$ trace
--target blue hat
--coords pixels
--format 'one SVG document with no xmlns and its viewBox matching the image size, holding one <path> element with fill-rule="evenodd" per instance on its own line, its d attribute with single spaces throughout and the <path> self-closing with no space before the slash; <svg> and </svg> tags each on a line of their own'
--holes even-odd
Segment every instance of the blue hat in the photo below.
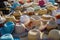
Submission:
<svg viewBox="0 0 60 40">
<path fill-rule="evenodd" d="M 12 35 L 10 34 L 6 34 L 2 36 L 1 36 L 0 40 L 14 40 Z"/>
<path fill-rule="evenodd" d="M 14 29 L 15 24 L 12 22 L 8 22 L 4 24 L 4 28 L 5 32 L 9 33 L 13 33 L 12 32 Z"/>
</svg>

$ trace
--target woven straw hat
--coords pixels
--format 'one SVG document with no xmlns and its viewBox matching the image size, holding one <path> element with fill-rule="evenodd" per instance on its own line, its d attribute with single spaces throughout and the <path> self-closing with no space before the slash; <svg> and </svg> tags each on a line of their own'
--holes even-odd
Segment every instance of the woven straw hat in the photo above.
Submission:
<svg viewBox="0 0 60 40">
<path fill-rule="evenodd" d="M 28 39 L 31 40 L 38 40 L 39 38 L 39 34 L 40 36 L 39 31 L 40 30 L 34 29 L 33 29 L 29 31 L 28 34 Z"/>
<path fill-rule="evenodd" d="M 50 31 L 48 35 L 48 37 L 54 39 L 55 40 L 59 40 L 60 38 L 60 31 L 55 29 L 54 29 Z"/>
</svg>

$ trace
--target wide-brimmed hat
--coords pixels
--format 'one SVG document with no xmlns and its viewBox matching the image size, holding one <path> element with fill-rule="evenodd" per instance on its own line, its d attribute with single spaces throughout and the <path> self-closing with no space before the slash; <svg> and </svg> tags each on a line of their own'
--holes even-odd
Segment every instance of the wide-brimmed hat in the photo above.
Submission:
<svg viewBox="0 0 60 40">
<path fill-rule="evenodd" d="M 41 18 L 41 20 L 48 21 L 53 17 L 50 15 L 42 15 Z"/>
</svg>

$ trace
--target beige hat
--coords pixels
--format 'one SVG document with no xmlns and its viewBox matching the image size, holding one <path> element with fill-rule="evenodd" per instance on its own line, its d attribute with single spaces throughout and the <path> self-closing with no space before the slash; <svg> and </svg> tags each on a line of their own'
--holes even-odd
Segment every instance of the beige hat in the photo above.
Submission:
<svg viewBox="0 0 60 40">
<path fill-rule="evenodd" d="M 31 17 L 31 21 L 33 22 L 33 26 L 39 26 L 40 24 L 40 16 L 34 15 L 32 16 Z"/>
<path fill-rule="evenodd" d="M 11 21 L 15 22 L 16 19 L 15 18 L 12 14 L 11 16 L 4 16 L 6 19 L 6 21 Z"/>
<path fill-rule="evenodd" d="M 40 36 L 39 31 L 40 30 L 34 29 L 33 29 L 29 31 L 28 34 L 28 40 L 38 40 L 39 38 L 39 34 Z"/>
<path fill-rule="evenodd" d="M 51 19 L 53 17 L 50 15 L 42 15 L 41 20 L 43 20 L 47 21 Z"/>
<path fill-rule="evenodd" d="M 54 6 L 52 5 L 48 5 L 50 6 L 47 6 L 47 9 L 52 11 L 58 9 Z"/>
<path fill-rule="evenodd" d="M 50 31 L 48 35 L 48 37 L 54 39 L 55 40 L 59 40 L 60 38 L 60 31 L 55 29 L 54 29 Z"/>
<path fill-rule="evenodd" d="M 47 14 L 47 9 L 45 8 L 40 8 L 39 12 L 38 10 L 39 15 L 46 14 Z"/>
</svg>

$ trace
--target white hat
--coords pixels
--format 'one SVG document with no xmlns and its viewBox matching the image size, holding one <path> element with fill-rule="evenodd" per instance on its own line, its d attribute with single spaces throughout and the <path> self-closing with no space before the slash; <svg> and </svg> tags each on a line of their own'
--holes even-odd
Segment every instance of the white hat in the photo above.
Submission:
<svg viewBox="0 0 60 40">
<path fill-rule="evenodd" d="M 20 18 L 21 23 L 26 24 L 28 24 L 30 21 L 30 17 L 26 15 L 22 15 Z"/>
<path fill-rule="evenodd" d="M 5 22 L 7 20 L 5 18 L 0 16 L 0 24 Z"/>
</svg>

